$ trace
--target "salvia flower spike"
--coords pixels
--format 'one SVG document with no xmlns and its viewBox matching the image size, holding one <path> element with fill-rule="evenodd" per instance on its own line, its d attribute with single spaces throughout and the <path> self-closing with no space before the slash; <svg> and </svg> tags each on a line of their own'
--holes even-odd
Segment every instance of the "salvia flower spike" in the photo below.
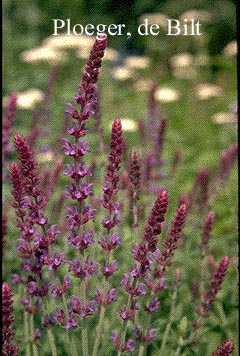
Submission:
<svg viewBox="0 0 240 356">
<path fill-rule="evenodd" d="M 13 294 L 8 284 L 9 283 L 4 282 L 2 285 L 2 351 L 4 356 L 17 356 L 18 354 L 18 348 L 10 342 L 14 339 L 15 334 L 15 330 L 13 328 L 14 319 L 13 314 L 14 311 L 13 306 Z"/>
<path fill-rule="evenodd" d="M 225 341 L 213 354 L 212 352 L 212 356 L 229 356 L 233 353 L 234 349 L 234 345 L 232 341 L 230 340 Z"/>
</svg>

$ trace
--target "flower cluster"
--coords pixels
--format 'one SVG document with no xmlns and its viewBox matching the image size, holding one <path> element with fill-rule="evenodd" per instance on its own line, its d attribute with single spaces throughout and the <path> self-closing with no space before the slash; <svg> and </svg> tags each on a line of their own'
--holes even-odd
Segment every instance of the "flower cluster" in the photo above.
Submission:
<svg viewBox="0 0 240 356">
<path fill-rule="evenodd" d="M 47 230 L 46 226 L 48 221 L 47 217 L 44 215 L 43 210 L 46 205 L 46 200 L 38 186 L 40 181 L 38 174 L 38 167 L 34 159 L 34 155 L 29 146 L 21 135 L 17 134 L 15 136 L 15 143 L 19 156 L 20 166 L 13 162 L 11 165 L 11 170 L 12 194 L 14 198 L 12 205 L 16 209 L 17 221 L 17 225 L 20 230 L 20 243 L 18 247 L 19 255 L 23 260 L 23 266 L 26 271 L 30 271 L 38 276 L 42 276 L 42 268 L 44 264 L 48 264 L 47 259 L 50 247 L 54 243 L 59 232 L 55 231 L 54 225 Z"/>
<path fill-rule="evenodd" d="M 208 167 L 204 167 L 199 170 L 199 171 L 195 182 L 193 186 L 194 197 L 200 212 L 201 212 L 208 206 L 209 196 L 209 183 L 210 179 Z"/>
<path fill-rule="evenodd" d="M 164 239 L 163 243 L 164 249 L 163 251 L 159 253 L 158 250 L 155 257 L 158 264 L 156 268 L 154 270 L 154 277 L 156 278 L 160 278 L 164 276 L 166 272 L 166 268 L 171 265 L 173 261 L 172 258 L 174 250 L 176 250 L 178 246 L 178 241 L 181 236 L 186 217 L 187 210 L 186 209 L 186 205 L 182 204 L 178 209 L 174 218 L 171 228 L 168 233 L 168 236 Z"/>
<path fill-rule="evenodd" d="M 137 200 L 138 198 L 138 194 L 142 186 L 141 175 L 141 162 L 139 154 L 136 148 L 133 148 L 131 154 L 130 159 L 129 172 L 130 188 L 130 192 L 132 196 L 132 198 Z"/>
<path fill-rule="evenodd" d="M 238 155 L 238 143 L 236 142 L 231 145 L 226 149 L 223 151 L 220 158 L 216 180 L 218 184 L 223 184 L 226 180 L 229 175 L 236 160 Z"/>
<path fill-rule="evenodd" d="M 12 327 L 14 322 L 13 311 L 14 313 L 13 304 L 13 294 L 9 286 L 5 281 L 2 285 L 2 349 L 3 355 L 10 356 L 17 356 L 18 354 L 18 349 L 15 345 L 11 344 L 11 340 L 13 339 L 15 335 L 15 331 Z"/>
<path fill-rule="evenodd" d="M 215 215 L 213 211 L 210 211 L 207 215 L 205 219 L 205 220 L 202 233 L 202 242 L 200 248 L 201 246 L 201 250 L 202 249 L 207 246 L 209 240 L 211 235 L 212 227 L 213 224 L 215 219 Z"/>
<path fill-rule="evenodd" d="M 225 341 L 213 354 L 212 352 L 212 356 L 229 356 L 233 353 L 234 349 L 234 345 L 232 341 L 230 340 Z"/>
<path fill-rule="evenodd" d="M 158 133 L 157 135 L 154 150 L 155 148 L 155 155 L 158 168 L 159 166 L 160 168 L 163 164 L 162 157 L 164 141 L 165 141 L 165 137 L 167 125 L 167 121 L 168 121 L 166 116 L 163 116 L 160 122 L 159 128 L 158 129 Z"/>
<path fill-rule="evenodd" d="M 8 215 L 4 214 L 2 216 L 2 257 L 4 254 L 4 248 L 6 243 L 6 239 L 5 238 L 7 234 L 7 216 Z"/>
<path fill-rule="evenodd" d="M 142 188 L 143 184 L 142 180 L 143 180 L 141 169 L 142 163 L 139 153 L 136 148 L 133 148 L 130 155 L 129 164 L 128 170 L 125 173 L 125 177 L 122 178 L 124 179 L 125 178 L 126 188 L 128 189 L 129 205 L 129 209 L 132 214 L 133 218 L 133 225 L 134 229 L 137 229 L 139 224 L 139 215 L 142 209 L 141 206 L 138 206 L 139 194 Z"/>
<path fill-rule="evenodd" d="M 119 189 L 118 184 L 120 178 L 118 173 L 120 166 L 123 147 L 123 142 L 121 120 L 118 118 L 116 118 L 113 123 L 112 127 L 111 142 L 111 151 L 108 157 L 109 164 L 105 176 L 106 182 L 103 188 L 103 193 L 102 206 L 106 209 L 108 213 L 107 218 L 102 221 L 103 227 L 107 229 L 108 233 L 119 221 L 119 203 L 113 200 L 113 196 L 117 193 Z"/>
<path fill-rule="evenodd" d="M 71 178 L 71 183 L 68 188 L 69 194 L 73 200 L 77 200 L 78 206 L 73 208 L 69 207 L 67 216 L 71 232 L 68 239 L 70 245 L 81 251 L 85 250 L 88 246 L 93 244 L 93 233 L 89 231 L 82 232 L 78 227 L 83 225 L 93 218 L 93 208 L 90 206 L 84 206 L 83 201 L 91 195 L 93 195 L 93 184 L 81 180 L 86 176 L 91 176 L 90 165 L 84 165 L 83 156 L 90 151 L 87 141 L 82 140 L 82 137 L 86 135 L 87 131 L 86 122 L 90 115 L 94 115 L 94 107 L 96 100 L 96 95 L 97 91 L 96 86 L 102 59 L 106 45 L 106 39 L 101 40 L 96 40 L 92 50 L 83 75 L 82 80 L 79 85 L 78 95 L 74 97 L 76 101 L 81 107 L 80 113 L 74 109 L 72 104 L 68 104 L 68 110 L 65 112 L 72 117 L 73 121 L 72 126 L 68 129 L 68 133 L 74 137 L 76 141 L 72 144 L 67 138 L 64 138 L 64 144 L 62 148 L 65 154 L 73 158 L 74 163 L 68 164 L 64 174 Z"/>
<path fill-rule="evenodd" d="M 223 282 L 225 278 L 226 274 L 229 264 L 229 260 L 227 256 L 224 256 L 221 261 L 219 265 L 213 273 L 210 282 L 210 289 L 205 292 L 204 293 L 203 297 L 204 299 L 201 307 L 197 307 L 196 310 L 197 314 L 202 318 L 205 318 L 209 316 L 211 312 L 210 311 L 211 307 L 216 299 L 217 299 L 217 294 L 220 289 Z M 202 325 L 198 322 L 193 324 L 195 328 L 198 328 Z"/>
<path fill-rule="evenodd" d="M 12 128 L 15 118 L 16 113 L 17 95 L 16 93 L 12 93 L 9 97 L 9 101 L 8 104 L 2 124 L 2 163 L 3 167 L 5 167 L 7 163 L 7 157 L 12 151 L 12 146 L 10 142 L 11 132 L 12 134 Z M 3 175 L 3 181 L 7 180 L 6 179 L 6 175 L 4 173 Z"/>
</svg>

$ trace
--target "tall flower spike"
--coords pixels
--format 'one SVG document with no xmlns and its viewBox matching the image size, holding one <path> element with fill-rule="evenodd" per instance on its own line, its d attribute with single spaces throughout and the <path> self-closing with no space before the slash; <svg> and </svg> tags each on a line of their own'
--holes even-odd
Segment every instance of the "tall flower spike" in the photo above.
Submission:
<svg viewBox="0 0 240 356">
<path fill-rule="evenodd" d="M 113 123 L 112 127 L 111 142 L 111 151 L 108 157 L 109 164 L 108 165 L 106 175 L 105 173 L 106 182 L 103 188 L 103 196 L 102 205 L 108 212 L 107 218 L 102 221 L 103 226 L 109 231 L 119 222 L 119 203 L 113 201 L 113 197 L 119 189 L 118 184 L 120 178 L 118 173 L 120 166 L 122 156 L 123 144 L 122 130 L 121 121 L 119 118 L 116 118 Z"/>
<path fill-rule="evenodd" d="M 3 167 L 6 166 L 8 153 L 9 154 L 12 150 L 12 148 L 9 140 L 11 136 L 12 132 L 12 126 L 14 122 L 15 118 L 17 101 L 17 93 L 13 93 L 9 96 L 9 100 L 5 115 L 3 119 L 2 130 L 2 163 Z M 6 177 L 6 176 L 3 172 L 3 181 L 5 181 Z"/>
<path fill-rule="evenodd" d="M 213 211 L 210 211 L 206 217 L 205 220 L 202 233 L 202 242 L 201 246 L 202 248 L 207 245 L 211 235 L 212 227 L 213 224 L 215 219 L 215 216 Z"/>
<path fill-rule="evenodd" d="M 168 121 L 166 116 L 164 116 L 161 120 L 158 130 L 155 144 L 154 149 L 155 147 L 156 162 L 157 160 L 158 166 L 160 166 L 161 167 L 163 163 L 162 160 L 163 147 L 165 138 L 166 131 L 167 125 L 167 121 Z"/>
<path fill-rule="evenodd" d="M 4 256 L 4 249 L 6 242 L 5 236 L 7 235 L 7 216 L 8 215 L 4 214 L 2 216 L 2 256 Z"/>
<path fill-rule="evenodd" d="M 220 158 L 216 180 L 218 184 L 223 184 L 226 180 L 230 173 L 234 164 L 237 159 L 238 155 L 238 143 L 236 142 L 223 151 L 220 157 Z"/>
<path fill-rule="evenodd" d="M 153 81 L 151 86 L 149 94 L 148 111 L 148 115 L 150 123 L 150 126 L 149 126 L 151 129 L 150 134 L 154 139 L 156 136 L 156 132 L 158 125 L 158 120 L 157 120 L 160 113 L 160 110 L 157 102 L 155 97 L 157 88 L 157 83 L 154 81 Z"/>
<path fill-rule="evenodd" d="M 68 164 L 64 174 L 71 178 L 71 185 L 67 188 L 72 199 L 77 200 L 78 204 L 74 209 L 68 207 L 68 213 L 67 217 L 71 231 L 69 238 L 69 244 L 71 244 L 77 249 L 82 251 L 93 243 L 93 233 L 90 231 L 79 234 L 79 227 L 84 225 L 89 219 L 93 219 L 93 211 L 95 210 L 88 206 L 84 207 L 83 201 L 91 195 L 93 195 L 93 184 L 86 182 L 82 183 L 83 177 L 91 175 L 90 169 L 90 165 L 84 165 L 84 155 L 90 151 L 87 141 L 81 140 L 87 132 L 86 122 L 90 115 L 94 116 L 94 109 L 96 102 L 97 90 L 96 85 L 106 44 L 106 35 L 99 39 L 97 39 L 94 44 L 78 89 L 78 95 L 74 97 L 76 101 L 81 107 L 80 112 L 74 109 L 73 104 L 67 104 L 68 110 L 65 112 L 72 117 L 73 121 L 72 126 L 68 129 L 68 133 L 74 137 L 76 141 L 72 144 L 67 138 L 64 138 L 64 144 L 62 148 L 66 155 L 73 157 L 74 163 Z"/>
<path fill-rule="evenodd" d="M 25 189 L 28 194 L 36 198 L 40 195 L 40 193 L 36 187 L 39 183 L 40 179 L 37 173 L 37 163 L 35 162 L 33 153 L 30 148 L 26 141 L 20 134 L 16 134 L 14 137 L 14 142 L 19 156 L 20 164 L 21 162 L 20 170 L 21 168 L 21 173 L 25 178 Z M 44 208 L 45 204 L 42 200 L 42 202 Z"/>
<path fill-rule="evenodd" d="M 16 215 L 20 218 L 22 218 L 26 214 L 24 210 L 24 206 L 25 186 L 25 180 L 21 173 L 20 167 L 19 167 L 17 163 L 13 162 L 12 163 L 10 167 L 11 181 L 12 188 L 11 192 L 14 198 L 12 205 L 16 210 Z"/>
<path fill-rule="evenodd" d="M 137 200 L 139 199 L 139 193 L 142 187 L 141 165 L 141 162 L 139 154 L 136 148 L 133 148 L 130 156 L 129 173 L 129 193 L 130 211 L 132 212 L 133 216 L 133 224 L 134 228 L 137 228 L 138 224 L 139 214 L 140 208 L 137 204 Z"/>
<path fill-rule="evenodd" d="M 196 311 L 199 316 L 205 318 L 203 317 L 208 317 L 210 314 L 210 309 L 214 302 L 217 298 L 217 294 L 220 289 L 223 282 L 225 278 L 229 263 L 229 259 L 228 256 L 224 256 L 221 261 L 219 265 L 213 273 L 212 275 L 212 279 L 210 281 L 210 289 L 204 293 L 203 298 L 204 299 L 201 308 L 197 308 Z"/>
<path fill-rule="evenodd" d="M 225 341 L 213 354 L 212 352 L 212 356 L 230 356 L 233 352 L 235 347 L 234 346 L 233 342 L 230 340 Z"/>
<path fill-rule="evenodd" d="M 15 331 L 13 328 L 14 319 L 13 314 L 14 311 L 13 306 L 13 294 L 9 286 L 5 281 L 2 285 L 2 349 L 3 355 L 10 356 L 14 356 L 18 355 L 18 348 L 15 346 L 11 344 L 11 340 L 13 340 L 15 335 Z"/>
<path fill-rule="evenodd" d="M 170 176 L 174 176 L 173 175 L 176 171 L 182 156 L 182 153 L 178 148 L 174 153 L 171 167 Z"/>
<path fill-rule="evenodd" d="M 178 246 L 178 241 L 181 236 L 186 217 L 187 210 L 185 204 L 182 204 L 178 209 L 172 223 L 171 229 L 169 230 L 168 235 L 163 241 L 163 245 L 165 249 L 159 254 L 156 256 L 156 260 L 158 264 L 158 266 L 154 269 L 153 273 L 155 278 L 160 278 L 164 276 L 166 272 L 166 267 L 171 265 L 173 261 L 172 262 L 172 257 L 174 250 L 176 250 Z"/>
<path fill-rule="evenodd" d="M 148 243 L 148 247 L 151 252 L 154 252 L 156 249 L 157 239 L 157 235 L 161 233 L 162 228 L 162 224 L 164 220 L 168 205 L 169 196 L 166 190 L 162 190 L 159 194 L 157 199 L 154 204 L 153 208 L 147 223 L 145 227 L 144 232 L 143 239 Z"/>
<path fill-rule="evenodd" d="M 136 148 L 133 148 L 131 154 L 130 159 L 129 176 L 131 184 L 131 190 L 133 191 L 133 195 L 134 199 L 135 197 L 137 198 L 138 193 L 141 188 L 141 177 L 140 166 L 141 164 L 140 157 L 139 153 Z"/>
<path fill-rule="evenodd" d="M 210 179 L 209 175 L 209 171 L 207 167 L 203 167 L 203 168 L 199 170 L 196 180 L 194 184 L 193 191 L 195 191 L 195 200 L 198 205 L 200 212 L 204 210 L 208 205 L 209 195 L 209 179 Z"/>
<path fill-rule="evenodd" d="M 96 84 L 100 70 L 102 59 L 107 42 L 106 35 L 102 35 L 101 39 L 96 39 L 96 40 L 90 53 L 90 56 L 85 68 L 85 71 L 82 77 L 82 80 L 79 85 L 78 94 L 75 98 L 76 102 L 81 106 L 80 114 L 75 110 L 71 104 L 67 104 L 69 108 L 67 112 L 74 119 L 78 120 L 79 122 L 87 120 L 89 116 L 94 114 L 93 108 L 97 103 L 97 93 Z M 76 137 L 81 137 L 80 133 L 75 132 L 75 134 L 72 132 L 68 132 Z"/>
</svg>

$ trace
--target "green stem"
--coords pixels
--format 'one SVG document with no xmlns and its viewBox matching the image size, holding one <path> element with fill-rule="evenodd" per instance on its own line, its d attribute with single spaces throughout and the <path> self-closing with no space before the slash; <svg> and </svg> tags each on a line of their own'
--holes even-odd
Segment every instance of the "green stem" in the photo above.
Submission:
<svg viewBox="0 0 240 356">
<path fill-rule="evenodd" d="M 86 320 L 84 318 L 82 321 L 82 346 L 83 356 L 89 356 L 88 341 L 88 333 L 86 324 Z"/>
<path fill-rule="evenodd" d="M 171 303 L 170 312 L 169 321 L 165 329 L 160 350 L 160 352 L 164 350 L 168 339 L 169 333 L 170 332 L 173 319 L 175 312 L 176 301 L 177 295 L 177 286 L 176 286 L 173 294 Z"/>
<path fill-rule="evenodd" d="M 125 343 L 126 336 L 128 324 L 128 320 L 130 319 L 127 319 L 123 320 L 123 328 L 124 326 L 121 342 L 123 346 Z M 127 304 L 126 310 L 129 311 L 130 307 L 131 307 L 132 297 L 129 293 Z M 133 289 L 137 287 L 138 282 L 135 278 L 132 286 Z M 122 352 L 123 351 L 119 350 L 117 356 L 121 356 Z"/>
<path fill-rule="evenodd" d="M 57 351 L 54 336 L 52 332 L 52 330 L 51 325 L 48 325 L 47 328 L 47 332 L 49 340 L 52 353 L 53 356 L 57 356 Z M 45 315 L 48 316 L 48 306 L 47 301 L 42 298 L 42 307 L 43 305 Z"/>
<path fill-rule="evenodd" d="M 217 309 L 222 322 L 222 325 L 225 326 L 227 325 L 228 321 L 225 314 L 224 310 L 221 304 L 222 303 L 217 302 L 216 305 L 216 307 Z M 227 335 L 228 339 L 234 339 L 233 335 L 232 334 L 229 330 L 229 328 L 225 328 L 225 331 Z"/>
<path fill-rule="evenodd" d="M 67 331 L 69 342 L 70 342 L 71 350 L 71 355 L 74 356 L 78 356 L 78 355 L 75 342 L 72 334 L 71 334 L 69 330 Z M 69 318 L 69 313 L 68 311 L 66 299 L 64 294 L 62 294 L 62 300 L 63 304 L 64 312 L 67 318 L 68 320 Z"/>
<path fill-rule="evenodd" d="M 49 325 L 47 328 L 47 332 L 50 344 L 51 350 L 53 356 L 58 356 L 57 353 L 57 351 L 54 338 L 51 327 Z"/>
<path fill-rule="evenodd" d="M 87 323 L 85 318 L 83 318 L 82 323 L 82 346 L 83 356 L 89 356 L 88 340 L 88 336 Z M 82 290 L 82 299 L 85 306 L 86 303 L 86 288 L 85 279 L 84 279 L 81 284 Z"/>
<path fill-rule="evenodd" d="M 174 356 L 178 356 L 179 355 L 182 348 L 181 345 L 178 345 L 177 349 L 174 355 Z"/>
<path fill-rule="evenodd" d="M 203 299 L 204 289 L 206 278 L 206 251 L 204 246 L 202 247 L 201 256 L 201 272 L 200 283 L 199 290 L 201 301 L 203 304 Z"/>
<path fill-rule="evenodd" d="M 144 356 L 145 345 L 142 343 L 141 344 L 139 350 L 138 356 Z"/>
<path fill-rule="evenodd" d="M 28 313 L 25 309 L 24 312 L 24 329 L 25 343 L 26 355 L 28 356 L 28 355 L 30 356 L 31 354 L 30 342 L 29 337 L 29 326 Z"/>
<path fill-rule="evenodd" d="M 148 330 L 150 328 L 151 322 L 151 314 L 148 314 L 147 318 L 144 323 L 144 325 L 147 327 L 144 329 Z M 138 356 L 143 356 L 144 354 L 145 348 L 145 344 L 143 343 L 140 344 L 139 352 Z"/>
<path fill-rule="evenodd" d="M 137 198 L 137 192 L 134 191 L 133 196 L 133 209 L 132 207 L 133 211 L 133 227 L 136 228 L 138 227 L 138 213 Z"/>
<path fill-rule="evenodd" d="M 36 345 L 34 341 L 34 316 L 32 312 L 30 315 L 30 332 L 32 341 L 33 353 L 34 356 L 39 356 L 38 350 Z"/>
<path fill-rule="evenodd" d="M 101 333 L 103 325 L 105 313 L 106 308 L 105 305 L 102 305 L 100 311 L 99 322 L 96 331 L 96 336 L 93 351 L 92 356 L 97 356 L 98 354 L 98 350 L 100 342 L 101 336 L 102 335 Z"/>
</svg>

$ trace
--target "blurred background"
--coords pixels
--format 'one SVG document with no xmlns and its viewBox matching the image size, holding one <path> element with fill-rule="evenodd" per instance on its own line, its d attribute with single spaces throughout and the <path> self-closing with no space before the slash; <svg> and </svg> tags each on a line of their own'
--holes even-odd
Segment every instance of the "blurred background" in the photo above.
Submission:
<svg viewBox="0 0 240 356">
<path fill-rule="evenodd" d="M 54 80 L 54 100 L 50 100 L 51 119 L 48 124 L 52 130 L 52 137 L 59 134 L 64 119 L 65 103 L 71 101 L 76 91 L 87 59 L 94 40 L 93 36 L 67 36 L 64 28 L 60 36 L 53 36 L 53 19 L 71 19 L 71 24 L 99 24 L 124 23 L 132 35 L 128 40 L 126 36 L 109 36 L 108 45 L 99 82 L 99 87 L 106 134 L 109 135 L 109 125 L 116 116 L 126 119 L 125 130 L 130 139 L 130 145 L 135 143 L 136 122 L 141 117 L 146 118 L 149 93 L 152 81 L 156 81 L 157 86 L 155 97 L 162 111 L 169 115 L 168 149 L 173 143 L 184 149 L 184 157 L 190 163 L 199 167 L 210 162 L 213 166 L 220 151 L 234 141 L 237 133 L 236 129 L 237 95 L 236 66 L 237 47 L 236 38 L 236 2 L 232 0 L 185 0 L 181 1 L 169 0 L 136 0 L 128 1 L 98 0 L 74 0 L 70 1 L 24 0 L 3 0 L 3 105 L 6 105 L 8 93 L 18 91 L 18 112 L 15 128 L 26 132 L 31 126 L 32 111 L 40 107 L 53 67 L 57 65 L 58 70 Z M 201 23 L 202 36 L 167 36 L 167 18 L 184 19 L 193 19 Z M 147 17 L 149 24 L 157 23 L 161 29 L 158 36 L 141 36 L 137 34 L 137 28 Z"/>
</svg>

